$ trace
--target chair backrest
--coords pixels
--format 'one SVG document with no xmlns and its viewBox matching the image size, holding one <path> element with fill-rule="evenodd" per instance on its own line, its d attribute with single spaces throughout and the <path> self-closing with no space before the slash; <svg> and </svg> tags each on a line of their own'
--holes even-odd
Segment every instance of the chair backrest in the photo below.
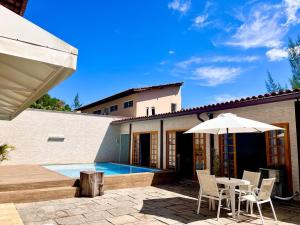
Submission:
<svg viewBox="0 0 300 225">
<path fill-rule="evenodd" d="M 215 175 L 211 175 L 202 173 L 199 174 L 197 173 L 199 177 L 200 187 L 202 191 L 202 194 L 217 197 L 219 197 L 219 190 L 216 181 Z"/>
<path fill-rule="evenodd" d="M 207 169 L 203 170 L 196 170 L 198 180 L 200 183 L 199 175 L 202 174 L 210 175 L 210 171 Z"/>
<path fill-rule="evenodd" d="M 258 195 L 259 196 L 257 196 L 259 200 L 265 200 L 270 199 L 272 192 L 275 181 L 275 178 L 271 178 L 267 179 L 263 179 L 261 185 Z"/>
<path fill-rule="evenodd" d="M 259 172 L 253 172 L 245 170 L 244 170 L 242 179 L 245 180 L 249 181 L 252 186 L 256 188 L 258 187 L 260 179 L 261 173 Z M 245 190 L 248 191 L 248 186 L 244 185 L 243 184 L 240 188 L 241 190 Z"/>
</svg>

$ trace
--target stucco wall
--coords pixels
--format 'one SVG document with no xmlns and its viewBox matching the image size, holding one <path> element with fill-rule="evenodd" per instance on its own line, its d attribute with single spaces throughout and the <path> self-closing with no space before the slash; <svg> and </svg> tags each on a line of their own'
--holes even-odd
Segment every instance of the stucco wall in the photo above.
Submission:
<svg viewBox="0 0 300 225">
<path fill-rule="evenodd" d="M 115 116 L 134 117 L 136 114 L 136 110 L 137 94 L 135 94 L 121 98 L 96 106 L 83 110 L 81 111 L 84 113 L 88 113 L 92 114 L 93 112 L 97 110 L 101 110 L 103 115 L 103 113 L 105 108 L 108 108 L 109 115 Z M 124 103 L 128 101 L 133 101 L 133 107 L 125 108 L 124 107 Z M 118 105 L 118 111 L 110 112 L 110 107 L 114 105 Z"/>
<path fill-rule="evenodd" d="M 90 163 L 96 161 L 118 161 L 119 139 L 119 126 L 110 126 L 110 122 L 117 118 L 105 116 L 89 115 L 70 113 L 56 112 L 33 110 L 27 110 L 11 121 L 0 121 L 0 143 L 7 143 L 15 146 L 16 150 L 10 154 L 10 160 L 2 164 L 54 164 L 77 163 Z M 64 135 L 64 141 L 49 141 L 48 137 Z"/>
<path fill-rule="evenodd" d="M 175 103 L 177 106 L 177 110 L 181 110 L 181 91 L 180 87 L 167 87 L 167 88 L 151 90 L 139 93 L 138 96 L 136 108 L 136 115 L 137 117 L 142 116 L 146 116 L 146 109 L 148 106 L 149 110 L 149 115 L 151 115 L 151 108 L 155 106 L 155 113 L 158 114 L 164 113 L 171 112 L 171 103 Z"/>
<path fill-rule="evenodd" d="M 151 115 L 151 107 L 155 107 L 156 114 L 171 112 L 171 103 L 175 103 L 177 106 L 177 110 L 181 110 L 181 96 L 180 87 L 164 87 L 166 88 L 149 90 L 138 93 L 121 98 L 96 106 L 83 110 L 81 111 L 84 113 L 92 113 L 97 110 L 101 110 L 103 114 L 105 108 L 111 109 L 109 108 L 114 105 L 118 105 L 118 110 L 113 112 L 109 111 L 109 115 L 116 116 L 133 117 L 146 116 L 146 108 L 149 107 L 149 112 Z M 128 108 L 124 109 L 124 102 L 133 100 L 133 107 Z"/>
<path fill-rule="evenodd" d="M 276 123 L 289 123 L 290 142 L 291 154 L 292 169 L 293 189 L 295 191 L 299 190 L 299 175 L 298 154 L 296 134 L 294 101 L 288 101 L 245 107 L 221 111 L 213 112 L 215 117 L 222 113 L 229 112 L 236 114 L 240 116 L 248 118 L 271 124 Z M 167 130 L 186 130 L 200 123 L 196 115 L 188 115 L 186 116 L 164 118 L 164 138 L 163 142 L 164 150 L 163 148 L 164 162 L 163 167 L 166 167 L 165 156 L 166 158 L 166 141 L 165 139 Z M 132 132 L 160 131 L 160 119 L 155 120 L 148 120 L 137 122 L 131 122 L 132 126 Z M 128 123 L 122 124 L 120 129 L 121 133 L 128 133 L 129 122 Z M 208 169 L 209 167 L 209 138 L 207 134 L 207 157 L 206 155 Z M 215 135 L 215 146 L 217 153 L 219 152 L 218 145 L 218 137 L 219 136 Z M 204 112 L 201 116 L 202 119 L 207 120 L 207 116 Z"/>
</svg>

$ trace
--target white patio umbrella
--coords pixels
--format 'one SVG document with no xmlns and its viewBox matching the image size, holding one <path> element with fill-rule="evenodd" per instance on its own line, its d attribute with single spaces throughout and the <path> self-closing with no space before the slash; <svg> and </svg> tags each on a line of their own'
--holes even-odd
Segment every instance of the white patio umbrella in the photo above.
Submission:
<svg viewBox="0 0 300 225">
<path fill-rule="evenodd" d="M 221 134 L 226 134 L 228 144 L 228 134 L 231 133 L 255 133 L 255 132 L 259 133 L 272 130 L 284 130 L 283 128 L 264 123 L 240 117 L 234 114 L 230 113 L 224 113 L 213 119 L 203 122 L 187 131 L 184 133 L 198 133 Z M 228 175 L 230 180 L 230 170 L 228 164 Z M 226 146 L 227 154 L 228 159 L 228 146 Z"/>
</svg>

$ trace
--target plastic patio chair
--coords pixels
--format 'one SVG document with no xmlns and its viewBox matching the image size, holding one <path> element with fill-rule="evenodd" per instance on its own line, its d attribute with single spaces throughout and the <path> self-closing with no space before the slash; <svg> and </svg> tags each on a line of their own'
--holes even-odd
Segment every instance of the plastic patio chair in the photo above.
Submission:
<svg viewBox="0 0 300 225">
<path fill-rule="evenodd" d="M 221 200 L 230 198 L 228 189 L 219 189 L 217 185 L 216 179 L 214 175 L 212 175 L 201 173 L 197 173 L 199 179 L 200 187 L 200 191 L 198 201 L 197 215 L 200 211 L 201 201 L 202 197 L 207 198 L 210 200 L 217 200 L 218 202 L 217 220 L 219 220 L 220 209 L 221 205 Z"/>
<path fill-rule="evenodd" d="M 240 204 L 243 199 L 252 203 L 256 203 L 260 216 L 262 223 L 263 224 L 264 224 L 264 220 L 262 214 L 260 205 L 266 203 L 270 202 L 271 207 L 274 217 L 275 221 L 277 221 L 277 217 L 274 208 L 271 198 L 271 195 L 275 181 L 275 178 L 271 178 L 267 179 L 263 179 L 261 185 L 260 189 L 255 189 L 251 192 L 250 192 L 246 195 L 239 197 L 238 213 L 238 217 L 240 213 Z"/>
<path fill-rule="evenodd" d="M 254 190 L 255 189 L 257 189 L 259 184 L 261 173 L 259 172 L 253 172 L 245 170 L 244 170 L 242 179 L 250 182 L 250 185 L 240 185 L 238 190 L 237 188 L 236 191 L 239 195 L 239 199 L 242 195 L 245 195 Z M 250 211 L 252 215 L 253 213 L 253 203 L 250 203 Z M 248 212 L 249 205 L 249 201 L 247 201 L 246 208 L 246 212 Z"/>
<path fill-rule="evenodd" d="M 200 188 L 200 180 L 199 176 L 202 174 L 210 175 L 210 173 L 209 169 L 198 169 L 200 170 L 196 170 L 197 177 L 198 179 L 200 189 L 199 187 L 198 199 L 197 204 L 197 205 L 199 204 L 200 190 L 201 186 Z M 211 209 L 211 201 L 209 201 L 209 209 Z"/>
</svg>

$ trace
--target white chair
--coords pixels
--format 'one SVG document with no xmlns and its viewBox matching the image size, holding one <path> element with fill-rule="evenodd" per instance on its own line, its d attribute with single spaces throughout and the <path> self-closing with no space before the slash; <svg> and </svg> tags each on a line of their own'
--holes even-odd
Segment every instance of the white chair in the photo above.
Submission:
<svg viewBox="0 0 300 225">
<path fill-rule="evenodd" d="M 199 179 L 200 187 L 200 191 L 199 195 L 198 204 L 197 214 L 199 214 L 200 210 L 201 202 L 202 197 L 208 198 L 210 200 L 217 200 L 218 202 L 217 221 L 219 218 L 221 204 L 221 200 L 230 198 L 229 193 L 230 192 L 226 189 L 219 189 L 217 185 L 216 179 L 214 175 L 212 175 L 201 173 L 197 173 Z"/>
<path fill-rule="evenodd" d="M 240 185 L 238 190 L 237 188 L 236 191 L 239 195 L 239 199 L 241 196 L 241 195 L 245 195 L 254 190 L 258 188 L 258 186 L 260 179 L 261 173 L 259 172 L 253 172 L 244 170 L 242 179 L 250 182 L 250 185 Z M 253 212 L 253 203 L 250 203 L 250 207 L 251 215 Z M 249 204 L 248 200 L 247 202 L 246 207 L 246 212 L 248 212 Z"/>
<path fill-rule="evenodd" d="M 261 185 L 260 189 L 257 188 L 255 191 L 255 189 L 247 194 L 243 196 L 239 197 L 238 213 L 238 217 L 240 213 L 240 206 L 241 200 L 245 200 L 250 202 L 252 203 L 256 203 L 260 216 L 263 225 L 264 223 L 260 205 L 269 202 L 271 206 L 271 208 L 276 222 L 277 220 L 277 219 L 275 211 L 272 203 L 271 196 L 271 195 L 275 181 L 275 178 L 271 178 L 269 179 L 263 179 Z"/>
<path fill-rule="evenodd" d="M 197 205 L 199 204 L 200 192 L 201 187 L 200 184 L 200 174 L 203 174 L 210 175 L 210 173 L 209 169 L 204 169 L 206 170 L 196 170 L 198 180 L 199 184 L 199 188 L 200 186 L 199 191 Z M 213 208 L 213 210 L 215 209 L 215 205 L 214 202 L 212 202 L 209 198 L 208 206 L 210 211 L 211 207 Z"/>
</svg>

